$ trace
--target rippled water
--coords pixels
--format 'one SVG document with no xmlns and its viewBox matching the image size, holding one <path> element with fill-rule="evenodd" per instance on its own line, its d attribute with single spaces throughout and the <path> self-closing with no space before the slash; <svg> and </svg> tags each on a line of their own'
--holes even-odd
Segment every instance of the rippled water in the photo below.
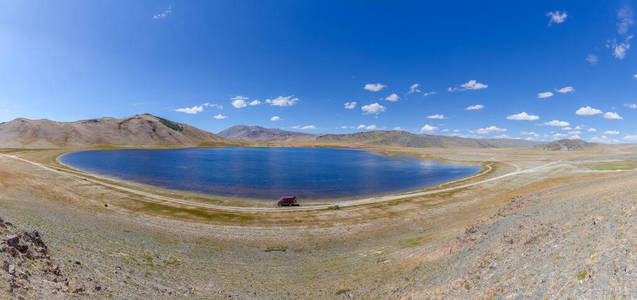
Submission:
<svg viewBox="0 0 637 300">
<path fill-rule="evenodd" d="M 81 170 L 167 188 L 193 191 L 219 195 L 252 198 L 275 199 L 283 195 L 295 195 L 302 199 L 337 198 L 358 197 L 414 190 L 476 174 L 480 168 L 459 164 L 448 164 L 405 156 L 393 157 L 377 155 L 367 151 L 317 148 L 280 148 L 225 147 L 221 148 L 201 148 L 158 150 L 120 150 L 86 151 L 67 154 L 59 158 L 61 162 Z"/>
</svg>

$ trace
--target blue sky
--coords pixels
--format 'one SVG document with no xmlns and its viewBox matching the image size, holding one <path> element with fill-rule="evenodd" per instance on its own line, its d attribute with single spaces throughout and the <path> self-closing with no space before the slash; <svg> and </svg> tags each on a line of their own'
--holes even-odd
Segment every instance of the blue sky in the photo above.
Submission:
<svg viewBox="0 0 637 300">
<path fill-rule="evenodd" d="M 411 132 L 478 137 L 507 137 L 543 140 L 572 137 L 604 142 L 635 142 L 637 134 L 637 93 L 637 54 L 630 46 L 635 32 L 632 1 L 533 1 L 523 5 L 518 1 L 428 1 L 202 1 L 4 1 L 0 3 L 0 122 L 22 117 L 69 121 L 106 116 L 124 117 L 140 113 L 150 113 L 215 132 L 237 124 L 250 124 L 316 133 L 342 133 L 376 129 L 403 129 Z"/>
</svg>

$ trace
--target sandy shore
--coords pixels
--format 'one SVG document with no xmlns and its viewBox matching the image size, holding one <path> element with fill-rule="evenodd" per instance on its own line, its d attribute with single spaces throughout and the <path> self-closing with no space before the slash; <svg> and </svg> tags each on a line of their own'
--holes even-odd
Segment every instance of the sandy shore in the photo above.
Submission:
<svg viewBox="0 0 637 300">
<path fill-rule="evenodd" d="M 85 288 L 76 295 L 83 296 L 130 298 L 157 297 L 268 298 L 474 298 L 479 296 L 506 297 L 602 297 L 633 298 L 637 296 L 635 218 L 637 172 L 632 171 L 637 157 L 630 148 L 614 147 L 573 152 L 555 152 L 513 149 L 419 149 L 385 148 L 375 150 L 408 152 L 426 157 L 487 163 L 494 168 L 483 175 L 417 193 L 349 201 L 338 210 L 331 210 L 328 203 L 304 209 L 279 210 L 262 207 L 246 207 L 245 203 L 118 182 L 61 169 L 55 162 L 59 150 L 6 152 L 19 158 L 0 156 L 0 216 L 26 230 L 38 230 L 49 247 L 53 259 L 80 279 Z M 15 290 L 13 294 L 46 298 L 50 290 Z"/>
</svg>

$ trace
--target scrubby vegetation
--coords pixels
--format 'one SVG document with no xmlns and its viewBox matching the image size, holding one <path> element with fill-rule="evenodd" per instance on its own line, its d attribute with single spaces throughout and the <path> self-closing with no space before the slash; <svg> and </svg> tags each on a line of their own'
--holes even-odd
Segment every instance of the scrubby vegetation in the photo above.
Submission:
<svg viewBox="0 0 637 300">
<path fill-rule="evenodd" d="M 182 131 L 184 130 L 183 126 L 179 125 L 179 124 L 169 120 L 159 117 L 157 117 L 162 124 L 173 130 L 178 131 Z"/>
</svg>

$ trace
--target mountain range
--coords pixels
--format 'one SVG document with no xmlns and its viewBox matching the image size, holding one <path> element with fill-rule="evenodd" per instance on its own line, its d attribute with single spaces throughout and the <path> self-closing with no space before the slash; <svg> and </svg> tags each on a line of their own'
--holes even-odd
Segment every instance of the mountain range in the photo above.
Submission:
<svg viewBox="0 0 637 300">
<path fill-rule="evenodd" d="M 40 120 L 32 120 L 21 118 L 0 124 L 0 148 L 47 148 L 70 147 L 115 146 L 177 146 L 186 147 L 228 145 L 253 145 L 284 146 L 395 146 L 423 148 L 431 147 L 448 148 L 454 147 L 475 148 L 538 148 L 546 150 L 577 150 L 594 145 L 580 140 L 562 140 L 549 143 L 545 143 L 516 139 L 481 139 L 420 134 L 394 130 L 390 131 L 382 130 L 343 134 L 329 134 L 319 135 L 253 126 L 237 125 L 215 134 L 181 123 L 175 122 L 149 114 L 142 114 L 126 118 L 104 118 L 67 122 L 58 122 L 44 119 Z"/>
</svg>

